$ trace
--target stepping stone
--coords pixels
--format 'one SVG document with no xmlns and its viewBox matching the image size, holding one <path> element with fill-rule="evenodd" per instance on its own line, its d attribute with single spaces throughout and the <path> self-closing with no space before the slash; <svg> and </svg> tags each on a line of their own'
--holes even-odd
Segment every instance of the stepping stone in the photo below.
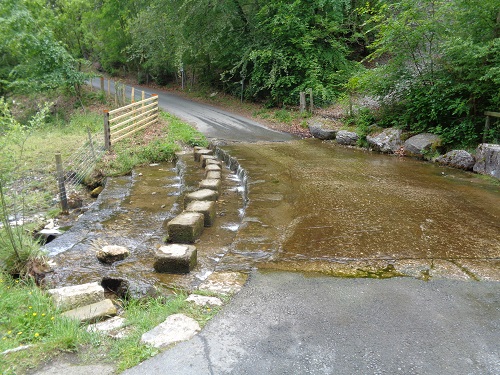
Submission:
<svg viewBox="0 0 500 375">
<path fill-rule="evenodd" d="M 209 189 L 218 192 L 220 191 L 221 184 L 221 180 L 219 179 L 203 179 L 199 184 L 199 188 L 202 189 Z"/>
<path fill-rule="evenodd" d="M 192 201 L 186 207 L 185 211 L 190 212 L 196 212 L 200 213 L 204 215 L 204 227 L 208 227 L 212 226 L 215 220 L 216 213 L 215 206 L 215 201 Z"/>
<path fill-rule="evenodd" d="M 199 146 L 195 146 L 193 147 L 194 151 L 194 152 L 204 149 L 205 149 L 205 147 Z"/>
<path fill-rule="evenodd" d="M 196 247 L 191 245 L 172 244 L 162 246 L 155 251 L 155 257 L 154 268 L 156 272 L 163 273 L 185 274 L 190 272 L 196 266 L 197 260 L 197 252 Z"/>
<path fill-rule="evenodd" d="M 104 247 L 97 251 L 96 255 L 99 261 L 107 264 L 111 264 L 115 262 L 120 261 L 124 259 L 129 256 L 130 252 L 126 247 L 113 245 L 102 246 Z"/>
<path fill-rule="evenodd" d="M 195 201 L 216 201 L 218 198 L 218 192 L 208 189 L 203 189 L 187 194 L 186 195 L 184 199 L 185 205 L 186 207 L 190 202 Z"/>
<path fill-rule="evenodd" d="M 89 305 L 84 306 L 71 310 L 65 312 L 61 314 L 61 316 L 73 319 L 77 319 L 81 322 L 93 322 L 100 321 L 113 316 L 117 315 L 117 310 L 116 308 L 110 299 L 107 299 L 102 301 Z"/>
<path fill-rule="evenodd" d="M 207 159 L 206 162 L 207 166 L 209 164 L 213 164 L 217 165 L 222 166 L 222 162 L 220 160 L 216 159 Z"/>
<path fill-rule="evenodd" d="M 210 171 L 206 173 L 206 178 L 209 179 L 220 179 L 222 178 L 222 174 L 221 171 Z"/>
<path fill-rule="evenodd" d="M 86 328 L 88 332 L 107 332 L 115 330 L 122 328 L 125 323 L 125 319 L 121 317 L 117 316 L 99 323 L 92 324 L 88 326 Z"/>
<path fill-rule="evenodd" d="M 206 172 L 213 171 L 222 171 L 221 166 L 214 164 L 209 164 L 205 166 L 205 170 Z"/>
<path fill-rule="evenodd" d="M 55 289 L 48 290 L 48 292 L 51 296 L 56 307 L 63 310 L 68 310 L 77 307 L 92 304 L 104 300 L 104 288 L 96 282 L 86 284 L 71 286 Z"/>
<path fill-rule="evenodd" d="M 204 155 L 213 155 L 213 151 L 208 149 L 202 149 L 194 152 L 194 160 L 198 162 L 200 162 L 201 156 Z"/>
<path fill-rule="evenodd" d="M 182 314 L 172 314 L 165 321 L 156 327 L 142 335 L 141 339 L 141 343 L 147 344 L 159 348 L 166 347 L 177 342 L 189 340 L 198 333 L 201 329 L 197 321 Z"/>
<path fill-rule="evenodd" d="M 217 161 L 217 158 L 215 156 L 211 155 L 201 155 L 200 158 L 201 165 L 203 168 L 208 164 L 207 161 L 210 160 Z"/>
<path fill-rule="evenodd" d="M 167 225 L 168 238 L 169 242 L 182 243 L 194 243 L 202 234 L 204 226 L 204 215 L 197 212 L 184 212 L 179 215 L 170 221 Z"/>
</svg>

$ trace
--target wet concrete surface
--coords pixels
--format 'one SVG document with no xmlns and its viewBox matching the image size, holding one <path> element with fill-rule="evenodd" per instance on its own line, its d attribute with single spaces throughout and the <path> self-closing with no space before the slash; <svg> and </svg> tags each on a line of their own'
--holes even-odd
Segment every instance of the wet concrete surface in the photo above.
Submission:
<svg viewBox="0 0 500 375">
<path fill-rule="evenodd" d="M 241 144 L 223 147 L 248 173 L 248 204 L 244 221 L 229 252 L 219 267 L 235 268 L 256 264 L 262 268 L 305 271 L 319 271 L 332 275 L 348 277 L 376 277 L 409 276 L 426 279 L 430 277 L 445 277 L 481 280 L 500 280 L 500 186 L 480 176 L 406 158 L 402 159 L 360 150 L 349 149 L 316 140 L 305 140 L 296 142 L 259 144 Z"/>
<path fill-rule="evenodd" d="M 500 374 L 500 293 L 498 283 L 444 280 L 425 282 L 411 278 L 382 280 L 366 279 L 345 279 L 285 272 L 253 272 L 247 285 L 218 316 L 208 323 L 202 332 L 189 341 L 181 343 L 134 368 L 124 371 L 124 375 L 161 374 L 167 373 L 171 375 L 214 374 L 252 375 L 257 374 L 435 374 L 445 375 Z"/>
</svg>

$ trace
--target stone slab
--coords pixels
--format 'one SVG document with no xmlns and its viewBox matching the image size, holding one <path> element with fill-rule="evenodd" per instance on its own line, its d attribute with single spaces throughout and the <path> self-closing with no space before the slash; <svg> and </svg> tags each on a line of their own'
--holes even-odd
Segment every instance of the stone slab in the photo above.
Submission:
<svg viewBox="0 0 500 375">
<path fill-rule="evenodd" d="M 202 189 L 208 189 L 213 190 L 217 192 L 219 192 L 221 187 L 221 180 L 219 179 L 203 179 L 199 184 L 199 188 Z"/>
<path fill-rule="evenodd" d="M 223 304 L 222 300 L 216 297 L 202 296 L 203 295 L 192 294 L 185 300 L 188 302 L 192 302 L 199 306 L 222 306 Z"/>
<path fill-rule="evenodd" d="M 207 174 L 209 172 L 212 171 L 222 171 L 221 166 L 220 166 L 216 164 L 209 164 L 205 166 L 205 170 Z"/>
<path fill-rule="evenodd" d="M 106 320 L 102 322 L 97 323 L 87 326 L 87 331 L 90 332 L 109 332 L 111 331 L 120 329 L 124 325 L 125 321 L 125 319 L 121 317 L 117 316 L 114 317 Z"/>
<path fill-rule="evenodd" d="M 75 309 L 67 311 L 61 314 L 64 318 L 65 317 L 78 320 L 81 322 L 97 322 L 116 315 L 118 311 L 110 299 L 107 299 L 90 305 L 79 307 Z"/>
<path fill-rule="evenodd" d="M 155 251 L 155 255 L 154 268 L 156 272 L 163 273 L 171 273 L 178 274 L 189 273 L 196 266 L 197 260 L 197 251 L 195 246 L 180 244 L 163 245 Z"/>
<path fill-rule="evenodd" d="M 96 282 L 92 283 L 70 286 L 48 290 L 56 307 L 64 311 L 78 307 L 98 302 L 104 299 L 104 288 Z"/>
<path fill-rule="evenodd" d="M 212 165 L 211 164 L 220 166 L 221 168 L 222 166 L 222 162 L 216 159 L 207 159 L 206 161 L 206 165 L 204 166 L 208 165 Z"/>
<path fill-rule="evenodd" d="M 183 244 L 188 243 L 194 243 L 202 234 L 204 226 L 204 218 L 203 214 L 196 212 L 184 212 L 168 222 L 167 227 L 168 236 L 169 242 L 179 243 Z"/>
<path fill-rule="evenodd" d="M 186 207 L 190 202 L 195 201 L 216 201 L 218 198 L 218 192 L 208 189 L 203 189 L 187 194 L 186 195 L 184 199 L 185 205 Z"/>
<path fill-rule="evenodd" d="M 220 171 L 208 171 L 206 174 L 206 178 L 209 179 L 221 179 L 222 177 L 222 172 Z"/>
<path fill-rule="evenodd" d="M 199 291 L 200 290 L 223 294 L 234 294 L 240 291 L 247 279 L 249 275 L 243 273 L 237 272 L 215 272 L 210 275 L 208 279 L 203 282 L 199 287 Z"/>
<path fill-rule="evenodd" d="M 168 346 L 175 343 L 188 340 L 197 334 L 201 329 L 198 323 L 193 319 L 181 314 L 175 314 L 170 316 L 162 323 L 156 327 L 142 335 L 141 339 L 141 343 L 147 344 L 157 348 L 167 347 Z"/>
<path fill-rule="evenodd" d="M 213 155 L 201 155 L 200 158 L 200 162 L 202 167 L 205 168 L 208 163 L 207 162 L 208 160 L 212 160 L 216 161 L 218 159 Z"/>
<path fill-rule="evenodd" d="M 213 151 L 208 149 L 201 149 L 194 152 L 194 160 L 198 162 L 200 162 L 202 154 L 203 155 L 213 155 Z"/>
<path fill-rule="evenodd" d="M 204 215 L 204 227 L 208 227 L 212 226 L 215 220 L 216 212 L 215 205 L 215 201 L 191 201 L 187 206 L 185 210 L 189 212 L 196 212 L 200 213 Z"/>
<path fill-rule="evenodd" d="M 496 144 L 480 144 L 476 150 L 476 163 L 473 168 L 474 172 L 489 175 L 498 179 L 500 179 L 500 145 Z"/>
</svg>

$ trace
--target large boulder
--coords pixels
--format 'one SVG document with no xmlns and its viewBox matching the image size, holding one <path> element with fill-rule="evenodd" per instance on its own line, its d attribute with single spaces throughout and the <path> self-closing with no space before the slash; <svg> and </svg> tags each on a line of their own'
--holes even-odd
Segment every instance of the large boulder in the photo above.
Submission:
<svg viewBox="0 0 500 375">
<path fill-rule="evenodd" d="M 335 139 L 336 137 L 337 131 L 333 129 L 329 129 L 327 128 L 321 123 L 317 121 L 315 121 L 308 125 L 308 127 L 310 132 L 313 137 L 319 139 L 324 140 L 328 140 Z"/>
<path fill-rule="evenodd" d="M 356 145 L 359 138 L 358 134 L 357 133 L 344 130 L 341 130 L 337 132 L 336 138 L 336 142 L 343 145 Z"/>
<path fill-rule="evenodd" d="M 480 144 L 476 150 L 476 162 L 473 168 L 474 172 L 482 174 L 486 174 L 496 178 L 500 179 L 500 144 Z"/>
<path fill-rule="evenodd" d="M 429 133 L 422 133 L 409 138 L 404 144 L 405 153 L 406 153 L 410 156 L 415 156 L 422 157 L 426 155 L 430 151 L 440 146 L 441 140 L 439 136 Z"/>
<path fill-rule="evenodd" d="M 392 128 L 388 128 L 381 133 L 377 135 L 373 136 L 366 136 L 367 141 L 371 148 L 377 151 L 385 153 L 394 153 L 399 150 L 403 143 L 402 138 L 401 140 L 402 130 L 400 129 Z"/>
<path fill-rule="evenodd" d="M 449 166 L 455 168 L 467 170 L 472 170 L 475 163 L 475 158 L 471 154 L 464 150 L 453 150 L 437 158 L 436 161 L 440 164 Z"/>
</svg>

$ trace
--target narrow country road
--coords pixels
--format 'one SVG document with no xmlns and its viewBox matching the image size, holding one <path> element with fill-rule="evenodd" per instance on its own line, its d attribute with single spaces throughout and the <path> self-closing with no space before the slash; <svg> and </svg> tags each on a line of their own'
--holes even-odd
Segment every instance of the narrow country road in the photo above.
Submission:
<svg viewBox="0 0 500 375">
<path fill-rule="evenodd" d="M 160 108 L 193 125 L 209 139 L 217 138 L 221 140 L 243 142 L 272 141 L 287 141 L 297 138 L 289 134 L 275 131 L 263 126 L 257 122 L 239 115 L 232 113 L 223 110 L 212 106 L 191 101 L 163 90 L 154 90 L 142 87 L 138 87 L 135 92 L 136 100 L 140 100 L 140 94 L 139 90 L 143 90 L 148 94 L 158 94 Z M 130 99 L 131 93 L 131 88 L 127 86 L 126 94 Z M 111 92 L 114 92 L 114 82 L 110 80 L 110 86 Z M 95 88 L 100 88 L 100 82 L 94 81 L 93 84 Z M 105 86 L 107 90 L 107 80 L 105 80 Z"/>
<path fill-rule="evenodd" d="M 470 183 L 461 175 L 450 184 L 438 171 L 424 171 L 425 178 L 415 183 L 412 175 L 393 183 L 397 169 L 418 168 L 414 162 L 395 165 L 395 161 L 381 156 L 370 162 L 355 162 L 365 155 L 349 154 L 349 149 L 337 154 L 324 147 L 328 168 L 323 167 L 322 161 L 315 165 L 311 156 L 319 147 L 312 143 L 306 146 L 297 141 L 295 147 L 266 147 L 253 159 L 243 153 L 248 144 L 235 144 L 230 147 L 236 156 L 242 156 L 249 173 L 249 197 L 259 209 L 247 208 L 246 228 L 240 228 L 238 240 L 225 264 L 228 269 L 245 258 L 255 257 L 267 264 L 271 262 L 285 270 L 301 269 L 299 265 L 311 260 L 311 251 L 321 247 L 327 250 L 313 259 L 317 264 L 342 265 L 349 261 L 355 265 L 365 251 L 364 260 L 386 262 L 402 257 L 399 262 L 418 274 L 425 270 L 436 276 L 428 282 L 407 276 L 384 280 L 330 277 L 320 273 L 289 272 L 251 268 L 249 280 L 241 292 L 196 336 L 123 373 L 127 375 L 160 374 L 178 375 L 261 374 L 424 374 L 455 375 L 500 373 L 500 283 L 487 278 L 488 274 L 498 275 L 500 241 L 497 230 L 498 194 L 494 191 L 474 194 L 454 195 Z M 193 124 L 208 137 L 243 142 L 293 140 L 291 136 L 269 130 L 250 120 L 158 91 L 161 108 Z M 490 210 L 484 210 L 482 231 L 476 232 L 466 210 L 456 202 L 461 199 L 473 208 L 477 201 L 489 202 Z M 449 215 L 463 215 L 465 220 L 446 226 L 446 213 L 435 212 L 436 206 L 443 207 L 443 201 L 454 209 Z M 489 264 L 480 282 L 468 277 L 475 264 Z M 270 167 L 277 160 L 266 157 L 273 148 L 283 158 L 281 175 Z M 388 222 L 380 213 L 380 200 L 371 196 L 375 193 L 386 195 Z M 304 174 L 312 185 L 300 184 L 291 189 L 288 182 Z M 321 201 L 324 225 L 306 221 L 317 216 Z M 302 170 L 296 166 L 305 158 L 311 165 Z M 280 225 L 286 221 L 295 224 L 282 233 Z M 412 202 L 404 212 L 397 205 L 404 201 Z M 300 223 L 292 216 L 297 211 L 305 217 Z M 408 234 L 404 241 L 394 236 L 395 232 Z M 322 178 L 322 174 L 338 173 L 329 180 Z M 450 267 L 455 270 L 451 277 L 443 276 Z M 323 193 L 328 199 L 311 200 Z M 296 210 L 280 211 L 285 204 Z M 312 201 L 296 202 L 303 196 Z M 446 249 L 437 255 L 433 249 Z M 474 254 L 462 255 L 469 248 Z M 476 241 L 482 235 L 484 243 Z M 353 205 L 358 211 L 349 211 Z"/>
</svg>

